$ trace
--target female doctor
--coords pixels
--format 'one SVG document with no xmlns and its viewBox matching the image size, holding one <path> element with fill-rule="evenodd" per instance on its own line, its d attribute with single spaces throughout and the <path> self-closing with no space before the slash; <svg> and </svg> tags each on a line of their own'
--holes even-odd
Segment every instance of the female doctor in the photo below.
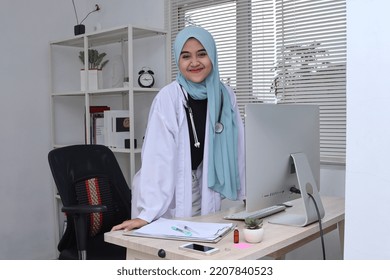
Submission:
<svg viewBox="0 0 390 280">
<path fill-rule="evenodd" d="M 161 89 L 154 99 L 149 115 L 142 153 L 142 166 L 133 179 L 132 219 L 115 226 L 111 230 L 129 230 L 141 227 L 161 217 L 171 218 L 188 217 L 216 212 L 221 209 L 221 199 L 239 200 L 244 198 L 245 191 L 244 140 L 244 130 L 233 90 L 220 81 L 216 46 L 212 35 L 202 27 L 185 27 L 177 36 L 174 45 L 175 60 L 179 70 L 176 80 Z"/>
</svg>

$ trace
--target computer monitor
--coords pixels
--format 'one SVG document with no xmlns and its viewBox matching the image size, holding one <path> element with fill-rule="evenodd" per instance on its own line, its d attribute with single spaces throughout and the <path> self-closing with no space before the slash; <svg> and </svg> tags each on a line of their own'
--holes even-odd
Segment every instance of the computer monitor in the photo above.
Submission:
<svg viewBox="0 0 390 280">
<path fill-rule="evenodd" d="M 304 226 L 319 220 L 313 199 L 315 199 L 322 219 L 325 213 L 318 193 L 320 186 L 320 157 L 319 134 L 319 107 L 315 105 L 293 104 L 267 104 L 257 103 L 246 105 L 245 112 L 246 179 L 246 211 L 250 212 L 265 208 L 299 198 L 302 200 L 304 213 L 293 215 L 285 213 L 270 218 L 270 222 L 300 226 Z M 300 195 L 295 194 L 290 191 L 293 186 L 300 191 Z"/>
</svg>

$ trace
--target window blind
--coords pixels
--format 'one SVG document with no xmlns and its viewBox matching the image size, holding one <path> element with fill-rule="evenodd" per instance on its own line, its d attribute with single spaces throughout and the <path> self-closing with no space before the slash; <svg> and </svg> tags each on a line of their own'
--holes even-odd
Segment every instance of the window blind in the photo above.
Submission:
<svg viewBox="0 0 390 280">
<path fill-rule="evenodd" d="M 305 0 L 275 0 L 276 28 L 276 60 L 274 90 L 278 100 L 282 103 L 301 103 L 318 104 L 320 108 L 320 129 L 321 157 L 323 161 L 338 162 L 345 162 L 346 138 L 346 4 L 344 0 L 319 0 L 315 1 Z"/>
<path fill-rule="evenodd" d="M 235 90 L 240 111 L 243 116 L 245 104 L 254 102 L 307 103 L 320 104 L 321 160 L 331 162 L 343 162 L 345 158 L 345 122 L 346 116 L 345 83 L 345 55 L 345 0 L 218 0 L 173 0 L 165 2 L 172 44 L 176 35 L 184 26 L 195 25 L 204 27 L 213 35 L 217 46 L 221 79 Z M 177 71 L 173 55 L 171 55 L 171 79 L 175 79 Z"/>
</svg>

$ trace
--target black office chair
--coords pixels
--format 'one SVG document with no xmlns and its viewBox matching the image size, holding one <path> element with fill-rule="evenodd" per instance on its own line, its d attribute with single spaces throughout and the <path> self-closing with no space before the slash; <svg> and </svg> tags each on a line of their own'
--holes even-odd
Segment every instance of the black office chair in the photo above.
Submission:
<svg viewBox="0 0 390 280">
<path fill-rule="evenodd" d="M 126 259 L 126 248 L 104 242 L 104 232 L 110 231 L 113 226 L 131 218 L 131 192 L 126 182 L 119 165 L 112 151 L 104 145 L 73 145 L 54 149 L 48 153 L 49 165 L 63 205 L 62 211 L 66 213 L 67 219 L 66 229 L 58 245 L 58 249 L 60 252 L 59 259 Z"/>
</svg>

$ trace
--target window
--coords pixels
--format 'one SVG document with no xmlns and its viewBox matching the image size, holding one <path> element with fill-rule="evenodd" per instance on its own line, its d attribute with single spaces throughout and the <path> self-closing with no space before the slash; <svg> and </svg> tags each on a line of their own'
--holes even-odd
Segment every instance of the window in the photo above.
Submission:
<svg viewBox="0 0 390 280">
<path fill-rule="evenodd" d="M 218 50 L 221 79 L 235 89 L 241 114 L 246 103 L 256 102 L 301 103 L 319 104 L 320 108 L 321 158 L 323 162 L 340 163 L 345 162 L 346 106 L 346 5 L 345 0 L 219 0 L 210 1 L 197 0 L 173 0 L 167 1 L 170 23 L 171 37 L 173 41 L 179 30 L 188 25 L 197 25 L 205 28 L 213 34 Z M 176 78 L 177 70 L 172 55 L 172 79 Z"/>
</svg>

